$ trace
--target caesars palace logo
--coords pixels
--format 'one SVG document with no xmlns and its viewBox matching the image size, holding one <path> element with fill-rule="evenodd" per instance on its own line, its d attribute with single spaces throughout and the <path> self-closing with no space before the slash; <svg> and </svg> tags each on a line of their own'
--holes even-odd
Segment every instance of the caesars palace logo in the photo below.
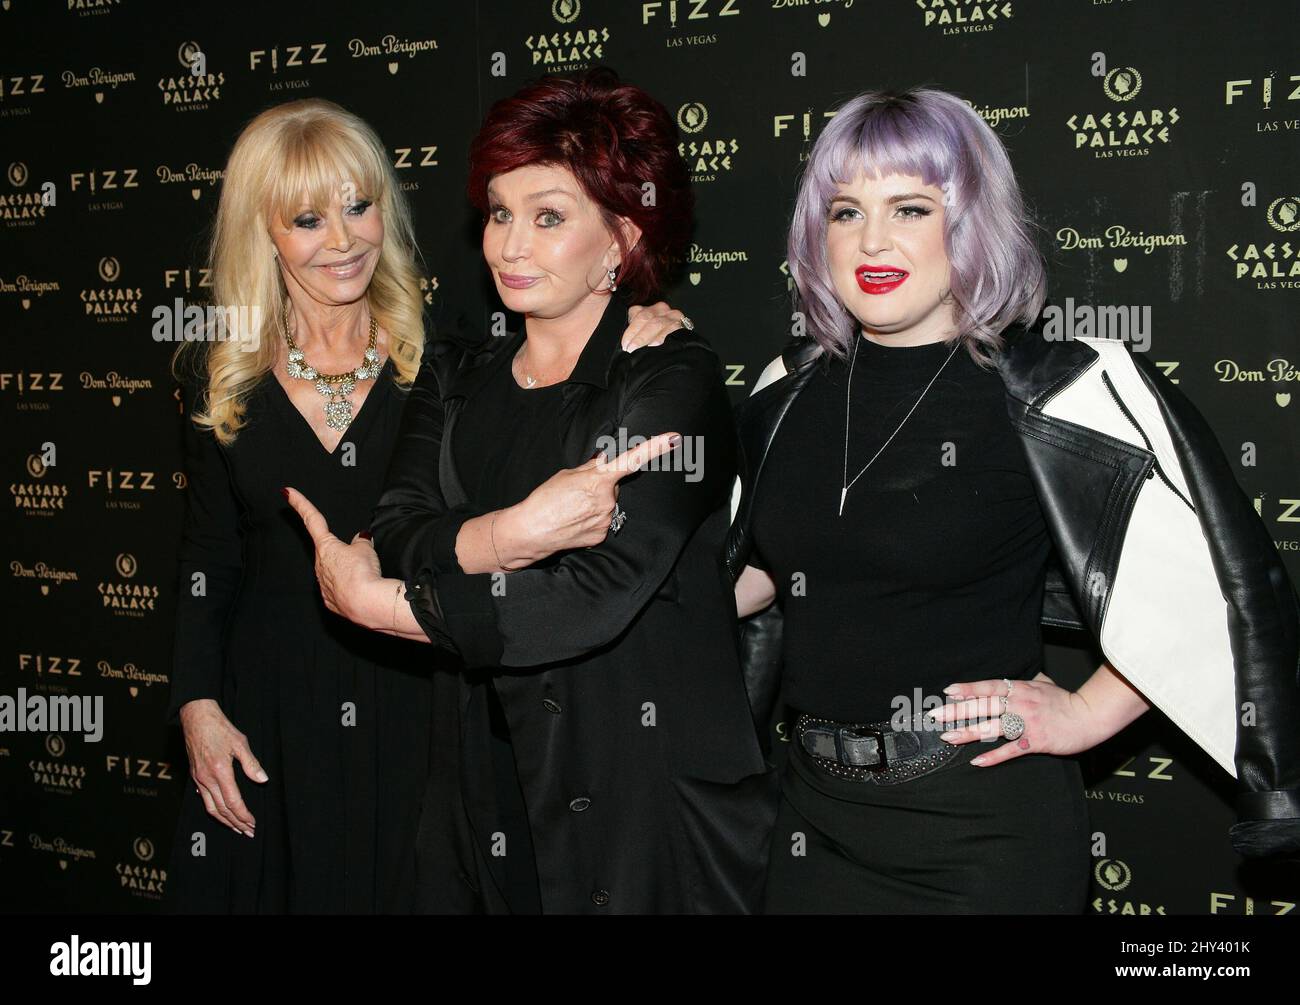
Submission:
<svg viewBox="0 0 1300 1005">
<path fill-rule="evenodd" d="M 26 460 L 26 472 L 28 480 L 11 482 L 9 487 L 14 508 L 30 516 L 51 516 L 63 510 L 68 493 L 67 485 L 45 479 L 49 469 L 41 455 L 31 453 Z"/>
<path fill-rule="evenodd" d="M 86 776 L 85 765 L 65 760 L 68 745 L 60 733 L 49 733 L 44 740 L 45 756 L 28 760 L 28 767 L 32 774 L 32 782 L 49 793 L 70 794 L 81 790 Z"/>
<path fill-rule="evenodd" d="M 550 10 L 553 21 L 564 27 L 558 29 L 548 26 L 545 30 L 526 36 L 523 43 L 528 52 L 529 67 L 547 72 L 564 72 L 583 69 L 595 63 L 607 62 L 609 57 L 605 47 L 611 37 L 608 25 L 579 24 L 582 13 L 581 0 L 552 0 Z"/>
<path fill-rule="evenodd" d="M 65 12 L 83 17 L 109 14 L 120 4 L 121 0 L 66 0 Z"/>
<path fill-rule="evenodd" d="M 738 138 L 715 132 L 706 132 L 709 122 L 709 114 L 705 105 L 695 100 L 679 106 L 676 116 L 677 124 L 685 138 L 679 142 L 678 149 L 690 172 L 692 181 L 697 183 L 715 181 L 719 174 L 731 171 L 734 166 L 733 157 L 739 150 Z"/>
<path fill-rule="evenodd" d="M 96 587 L 102 601 L 102 607 L 117 616 L 135 617 L 140 618 L 155 611 L 159 590 L 156 584 L 134 582 L 138 569 L 135 557 L 129 553 L 120 553 L 115 560 L 116 577 L 98 582 Z"/>
<path fill-rule="evenodd" d="M 155 855 L 155 849 L 151 841 L 144 837 L 137 837 L 132 843 L 133 860 L 120 860 L 114 863 L 114 869 L 119 881 L 119 888 L 129 891 L 133 896 L 150 900 L 161 900 L 164 893 L 167 876 L 166 870 L 156 865 L 150 865 Z"/>
<path fill-rule="evenodd" d="M 98 276 L 104 286 L 83 288 L 78 295 L 84 306 L 84 316 L 93 318 L 99 323 L 126 323 L 138 314 L 142 295 L 141 288 L 120 285 L 122 269 L 116 257 L 107 256 L 100 259 L 97 268 Z"/>
<path fill-rule="evenodd" d="M 1155 144 L 1168 144 L 1173 126 L 1180 121 L 1177 107 L 1162 108 L 1131 104 L 1143 91 L 1144 83 L 1141 73 L 1132 66 L 1118 67 L 1103 73 L 1105 60 L 1098 54 L 1093 73 L 1101 78 L 1101 87 L 1104 95 L 1121 107 L 1073 113 L 1065 122 L 1073 137 L 1074 150 L 1089 149 L 1098 158 L 1147 156 Z"/>
<path fill-rule="evenodd" d="M 27 190 L 30 175 L 26 164 L 20 160 L 8 163 L 6 170 L 7 189 L 0 191 L 0 221 L 8 227 L 31 227 L 46 217 L 47 211 L 56 205 L 56 194 L 53 182 L 43 182 L 38 190 Z"/>
<path fill-rule="evenodd" d="M 1010 2 L 990 2 L 986 0 L 908 0 L 921 11 L 924 27 L 937 30 L 947 36 L 990 31 L 1000 24 L 1010 20 L 1014 15 L 1014 5 Z M 781 0 L 772 0 L 775 4 Z"/>
<path fill-rule="evenodd" d="M 1095 913 L 1106 915 L 1135 916 L 1165 915 L 1165 908 L 1163 904 L 1153 905 L 1142 902 L 1136 902 L 1120 895 L 1130 887 L 1133 877 L 1131 868 L 1123 861 L 1115 858 L 1099 857 L 1095 862 L 1092 874 L 1095 885 L 1104 891 L 1092 900 L 1091 905 Z"/>
<path fill-rule="evenodd" d="M 205 110 L 214 102 L 222 99 L 221 88 L 225 81 L 224 73 L 220 71 L 213 72 L 209 68 L 206 55 L 197 41 L 185 41 L 177 48 L 176 58 L 183 70 L 172 76 L 160 77 L 156 83 L 163 105 L 179 112 Z"/>
<path fill-rule="evenodd" d="M 1256 290 L 1300 290 L 1300 240 L 1280 239 L 1262 235 L 1259 239 L 1232 243 L 1225 252 L 1231 261 L 1234 279 L 1253 283 Z M 1263 215 L 1269 227 L 1278 234 L 1290 235 L 1300 231 L 1300 195 L 1288 194 L 1274 199 L 1265 207 Z"/>
</svg>

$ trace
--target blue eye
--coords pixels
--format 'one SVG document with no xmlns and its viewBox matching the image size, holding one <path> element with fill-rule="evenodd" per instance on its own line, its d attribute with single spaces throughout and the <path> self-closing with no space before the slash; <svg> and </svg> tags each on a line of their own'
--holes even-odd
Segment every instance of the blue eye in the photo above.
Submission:
<svg viewBox="0 0 1300 1005">
<path fill-rule="evenodd" d="M 564 221 L 563 215 L 554 210 L 545 209 L 538 214 L 538 220 L 541 226 L 548 229 L 552 227 L 557 226 Z"/>
<path fill-rule="evenodd" d="M 502 207 L 498 206 L 494 206 L 489 209 L 489 216 L 492 221 L 498 223 L 504 223 L 509 217 L 509 211 Z"/>
</svg>

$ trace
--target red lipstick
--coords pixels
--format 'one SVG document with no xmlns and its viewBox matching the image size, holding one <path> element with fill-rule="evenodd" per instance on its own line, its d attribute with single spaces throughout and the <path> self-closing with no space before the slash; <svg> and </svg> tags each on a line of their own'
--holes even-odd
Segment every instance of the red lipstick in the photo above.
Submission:
<svg viewBox="0 0 1300 1005">
<path fill-rule="evenodd" d="M 865 292 L 871 294 L 884 294 L 898 288 L 910 274 L 905 270 L 891 267 L 861 265 L 855 271 L 855 277 L 860 288 Z"/>
</svg>

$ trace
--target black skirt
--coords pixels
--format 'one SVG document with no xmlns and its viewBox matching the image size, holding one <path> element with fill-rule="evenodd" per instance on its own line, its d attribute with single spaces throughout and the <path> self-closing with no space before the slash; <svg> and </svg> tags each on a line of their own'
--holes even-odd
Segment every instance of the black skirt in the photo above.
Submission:
<svg viewBox="0 0 1300 1005">
<path fill-rule="evenodd" d="M 998 914 L 1083 913 L 1087 902 L 1090 863 L 1089 823 L 1080 768 L 1074 759 L 1031 753 L 991 767 L 972 766 L 968 761 L 998 745 L 974 741 L 936 772 L 893 785 L 856 782 L 829 776 L 796 744 L 791 744 L 769 864 L 765 913 Z"/>
</svg>

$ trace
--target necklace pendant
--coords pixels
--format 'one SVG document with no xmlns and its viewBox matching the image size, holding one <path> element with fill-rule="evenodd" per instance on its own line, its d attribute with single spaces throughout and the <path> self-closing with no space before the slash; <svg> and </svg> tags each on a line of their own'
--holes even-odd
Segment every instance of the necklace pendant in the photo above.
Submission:
<svg viewBox="0 0 1300 1005">
<path fill-rule="evenodd" d="M 326 402 L 325 409 L 328 427 L 342 431 L 347 428 L 353 418 L 351 401 L 346 399 L 337 399 Z"/>
<path fill-rule="evenodd" d="M 847 487 L 843 487 L 841 492 L 839 508 L 839 515 L 842 516 L 844 504 L 847 493 Z"/>
</svg>

